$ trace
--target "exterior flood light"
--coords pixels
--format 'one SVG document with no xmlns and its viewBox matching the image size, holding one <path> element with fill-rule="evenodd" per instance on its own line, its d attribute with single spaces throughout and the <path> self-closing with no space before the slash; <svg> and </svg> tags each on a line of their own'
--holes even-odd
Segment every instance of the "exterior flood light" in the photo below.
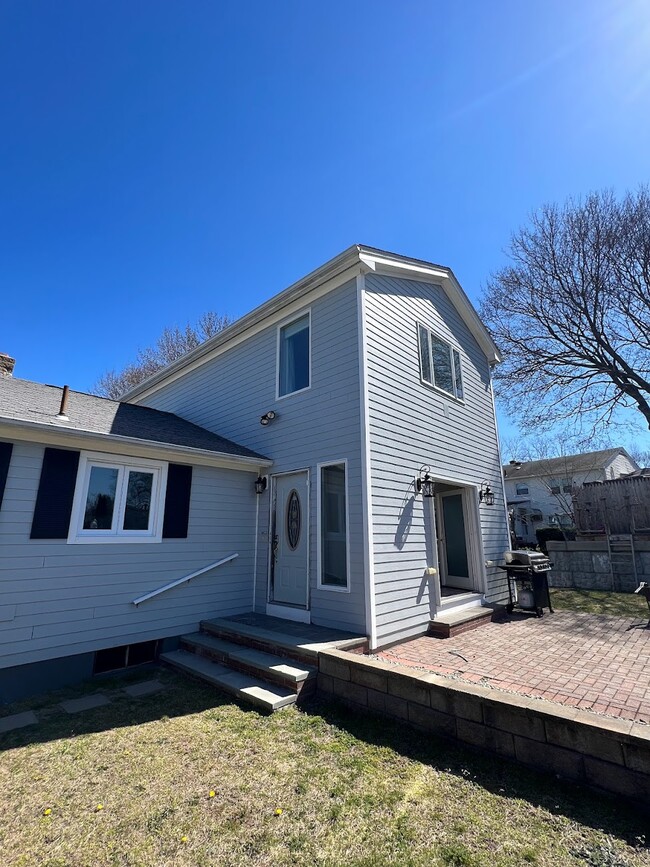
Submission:
<svg viewBox="0 0 650 867">
<path fill-rule="evenodd" d="M 266 426 L 276 417 L 276 413 L 273 411 L 269 411 L 262 415 L 260 419 L 260 423 L 262 426 Z"/>
<path fill-rule="evenodd" d="M 416 489 L 418 493 L 422 493 L 423 497 L 430 498 L 434 497 L 435 491 L 435 482 L 431 477 L 429 473 L 429 467 L 424 466 L 420 468 L 420 473 L 418 478 L 416 478 Z"/>
<path fill-rule="evenodd" d="M 486 506 L 490 506 L 494 505 L 495 499 L 494 493 L 491 488 L 488 482 L 485 481 L 481 483 L 481 485 L 479 492 L 479 499 L 480 503 L 485 503 Z"/>
<path fill-rule="evenodd" d="M 260 475 L 259 474 L 254 484 L 255 488 L 255 494 L 260 495 L 265 491 L 267 487 L 267 478 Z"/>
</svg>

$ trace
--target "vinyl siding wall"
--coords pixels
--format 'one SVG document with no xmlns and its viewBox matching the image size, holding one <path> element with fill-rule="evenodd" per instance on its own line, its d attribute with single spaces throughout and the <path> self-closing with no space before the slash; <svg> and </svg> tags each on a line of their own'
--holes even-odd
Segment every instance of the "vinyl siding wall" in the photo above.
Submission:
<svg viewBox="0 0 650 867">
<path fill-rule="evenodd" d="M 312 622 L 365 633 L 364 570 L 362 528 L 360 410 L 357 296 L 356 283 L 351 281 L 320 298 L 293 306 L 281 322 L 293 320 L 311 308 L 311 389 L 276 400 L 277 322 L 138 402 L 158 409 L 173 412 L 273 459 L 272 474 L 309 468 L 311 484 L 310 501 L 310 589 Z M 317 463 L 348 460 L 349 517 L 350 521 L 350 594 L 317 588 Z M 256 610 L 265 610 L 267 597 L 270 495 L 268 490 L 260 498 Z M 278 415 L 266 428 L 260 425 L 260 416 L 271 409 Z"/>
<path fill-rule="evenodd" d="M 255 504 L 252 473 L 194 466 L 188 539 L 170 539 L 151 544 L 69 544 L 64 540 L 30 540 L 30 531 L 44 451 L 41 445 L 15 442 L 0 518 L 0 668 L 8 667 L 140 641 L 172 636 L 197 629 L 200 619 L 246 612 L 251 606 Z M 236 551 L 241 557 L 136 607 L 132 605 L 133 599 Z"/>
<path fill-rule="evenodd" d="M 480 506 L 483 559 L 500 560 L 509 543 L 501 483 L 499 456 L 487 358 L 440 286 L 371 274 L 366 277 L 365 305 L 371 463 L 375 598 L 378 644 L 386 644 L 424 631 L 436 607 L 431 583 L 439 578 L 425 576 L 426 565 L 437 565 L 436 545 L 429 528 L 431 502 L 415 495 L 414 479 L 422 465 L 429 465 L 432 476 L 474 486 L 487 479 L 495 493 L 495 506 Z M 461 352 L 464 404 L 445 396 L 420 381 L 417 321 L 425 325 Z M 502 574 L 494 567 L 486 567 L 487 601 L 504 601 L 507 590 Z"/>
</svg>

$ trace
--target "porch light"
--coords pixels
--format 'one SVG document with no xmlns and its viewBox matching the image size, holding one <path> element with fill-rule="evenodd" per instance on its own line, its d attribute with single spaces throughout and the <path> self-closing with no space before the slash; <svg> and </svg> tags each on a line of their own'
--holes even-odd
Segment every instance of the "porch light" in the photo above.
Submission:
<svg viewBox="0 0 650 867">
<path fill-rule="evenodd" d="M 260 419 L 260 423 L 262 426 L 266 426 L 276 417 L 276 413 L 273 411 L 269 411 L 262 415 Z"/>
<path fill-rule="evenodd" d="M 267 486 L 267 481 L 266 477 L 261 477 L 263 476 L 259 475 L 258 476 L 254 483 L 256 495 L 260 495 L 266 490 Z"/>
<path fill-rule="evenodd" d="M 481 485 L 479 493 L 479 501 L 487 506 L 491 506 L 494 505 L 495 499 L 494 493 L 486 480 Z"/>
<path fill-rule="evenodd" d="M 425 466 L 420 468 L 418 479 L 416 477 L 416 489 L 418 493 L 422 493 L 423 497 L 430 498 L 434 497 L 435 491 L 435 482 L 431 477 L 429 473 L 429 467 Z"/>
</svg>

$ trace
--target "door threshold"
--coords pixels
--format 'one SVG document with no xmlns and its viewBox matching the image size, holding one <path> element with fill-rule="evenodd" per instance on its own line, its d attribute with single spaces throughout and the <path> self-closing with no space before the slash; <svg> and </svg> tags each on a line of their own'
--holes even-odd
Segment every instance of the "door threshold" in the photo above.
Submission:
<svg viewBox="0 0 650 867">
<path fill-rule="evenodd" d="M 483 594 L 471 590 L 466 592 L 457 594 L 453 596 L 443 597 L 439 606 L 437 613 L 456 611 L 471 607 L 480 606 L 483 599 Z"/>
<path fill-rule="evenodd" d="M 311 620 L 309 610 L 281 604 L 268 602 L 266 605 L 266 615 L 297 622 L 310 624 Z"/>
</svg>

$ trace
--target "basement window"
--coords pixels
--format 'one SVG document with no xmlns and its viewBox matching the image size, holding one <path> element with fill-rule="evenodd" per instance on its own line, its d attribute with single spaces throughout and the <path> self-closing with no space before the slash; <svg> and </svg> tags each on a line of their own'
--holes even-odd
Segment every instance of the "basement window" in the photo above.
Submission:
<svg viewBox="0 0 650 867">
<path fill-rule="evenodd" d="M 157 649 L 157 640 L 104 649 L 95 652 L 93 674 L 100 674 L 134 667 L 155 661 Z"/>
</svg>

